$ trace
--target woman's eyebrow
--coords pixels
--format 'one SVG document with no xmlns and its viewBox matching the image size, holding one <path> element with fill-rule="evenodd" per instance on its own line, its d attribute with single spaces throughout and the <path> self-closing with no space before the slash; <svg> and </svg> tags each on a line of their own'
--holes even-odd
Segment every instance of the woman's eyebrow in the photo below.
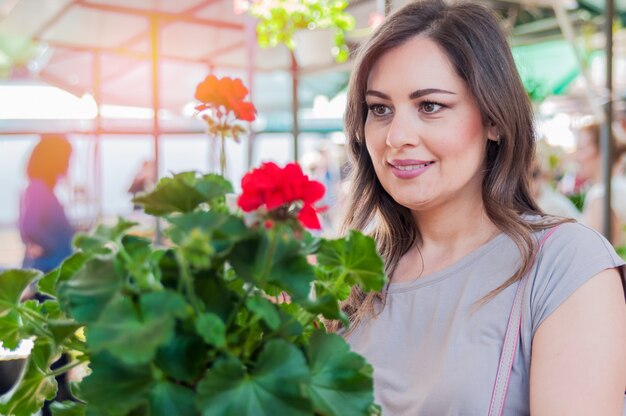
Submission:
<svg viewBox="0 0 626 416">
<path fill-rule="evenodd" d="M 426 95 L 438 93 L 443 94 L 447 94 L 456 95 L 456 93 L 449 91 L 441 89 L 435 88 L 429 88 L 427 89 L 420 89 L 413 92 L 409 95 L 410 100 L 416 99 Z M 388 95 L 376 90 L 367 90 L 365 93 L 366 96 L 370 95 L 384 99 L 389 101 L 390 97 Z"/>
<path fill-rule="evenodd" d="M 411 93 L 409 96 L 410 99 L 416 99 L 426 95 L 440 93 L 447 94 L 456 95 L 456 93 L 449 91 L 441 89 L 433 88 L 429 88 L 431 89 L 423 89 L 417 90 Z"/>
</svg>

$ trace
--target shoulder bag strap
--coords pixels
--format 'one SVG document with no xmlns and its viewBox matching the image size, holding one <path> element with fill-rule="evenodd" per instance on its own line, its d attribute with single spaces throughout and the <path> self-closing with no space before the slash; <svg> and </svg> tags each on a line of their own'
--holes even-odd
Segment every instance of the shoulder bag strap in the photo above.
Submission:
<svg viewBox="0 0 626 416">
<path fill-rule="evenodd" d="M 505 334 L 500 360 L 494 385 L 489 409 L 488 416 L 501 416 L 504 408 L 504 404 L 506 396 L 513 363 L 519 341 L 519 337 L 522 317 L 522 302 L 525 289 L 528 280 L 527 275 L 519 281 L 512 307 L 510 313 Z M 538 249 L 537 264 L 542 246 L 549 236 L 553 234 L 559 226 L 558 225 L 547 232 L 539 244 Z"/>
</svg>

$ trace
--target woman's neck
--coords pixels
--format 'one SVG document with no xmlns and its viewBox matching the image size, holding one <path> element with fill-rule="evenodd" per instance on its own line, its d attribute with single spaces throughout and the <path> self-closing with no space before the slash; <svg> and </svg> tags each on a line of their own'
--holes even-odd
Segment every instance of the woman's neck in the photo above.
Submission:
<svg viewBox="0 0 626 416">
<path fill-rule="evenodd" d="M 430 211 L 414 212 L 414 218 L 420 230 L 422 249 L 434 248 L 438 250 L 450 250 L 454 251 L 458 249 L 471 248 L 482 245 L 500 232 L 493 222 L 488 218 L 481 196 L 476 200 L 444 205 Z"/>
</svg>

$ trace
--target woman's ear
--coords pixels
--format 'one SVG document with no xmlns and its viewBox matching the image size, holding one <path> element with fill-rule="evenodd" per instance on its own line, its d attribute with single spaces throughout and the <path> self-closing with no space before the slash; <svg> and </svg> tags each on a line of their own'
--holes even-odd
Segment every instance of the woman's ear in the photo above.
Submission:
<svg viewBox="0 0 626 416">
<path fill-rule="evenodd" d="M 502 136 L 500 131 L 496 124 L 492 121 L 488 121 L 487 124 L 487 138 L 492 141 L 493 141 L 499 144 Z"/>
</svg>

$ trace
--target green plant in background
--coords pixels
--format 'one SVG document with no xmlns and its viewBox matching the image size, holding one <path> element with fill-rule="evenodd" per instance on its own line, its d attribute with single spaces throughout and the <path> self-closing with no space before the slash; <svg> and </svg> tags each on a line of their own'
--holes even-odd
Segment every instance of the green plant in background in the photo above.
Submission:
<svg viewBox="0 0 626 416">
<path fill-rule="evenodd" d="M 328 29 L 334 31 L 334 41 L 335 45 L 332 52 L 337 62 L 345 62 L 349 56 L 349 51 L 346 41 L 346 33 L 355 27 L 355 18 L 344 11 L 348 4 L 348 0 L 264 0 L 262 1 L 252 1 L 247 12 L 258 19 L 257 28 L 258 42 L 263 47 L 274 47 L 281 43 L 285 44 L 290 50 L 294 50 L 296 46 L 294 36 L 297 30 L 307 30 Z"/>
<path fill-rule="evenodd" d="M 249 214 L 245 216 L 227 201 L 233 187 L 221 176 L 185 172 L 160 180 L 155 190 L 136 199 L 148 213 L 162 218 L 169 224 L 164 232 L 169 242 L 162 247 L 129 232 L 134 224 L 121 218 L 115 226 L 100 226 L 92 233 L 79 235 L 74 242 L 77 251 L 57 269 L 42 277 L 33 270 L 10 270 L 0 274 L 0 339 L 6 348 L 15 348 L 22 339 L 31 338 L 35 342 L 21 378 L 13 389 L 0 398 L 0 415 L 30 415 L 42 407 L 44 400 L 53 398 L 57 389 L 54 376 L 87 362 L 90 374 L 72 387 L 78 402 L 53 403 L 54 415 L 73 415 L 366 415 L 379 410 L 373 403 L 372 367 L 339 336 L 325 332 L 320 317 L 347 322 L 337 303 L 348 295 L 350 286 L 358 284 L 366 290 L 380 290 L 384 282 L 383 265 L 372 239 L 354 231 L 340 240 L 314 237 L 304 227 L 315 228 L 318 224 L 315 203 L 323 194 L 323 185 L 309 180 L 295 163 L 282 168 L 267 163 L 244 177 L 238 205 Z M 50 296 L 51 300 L 19 302 L 23 290 L 36 279 L 40 291 Z M 67 366 L 52 371 L 49 367 L 64 352 L 73 357 Z"/>
</svg>

